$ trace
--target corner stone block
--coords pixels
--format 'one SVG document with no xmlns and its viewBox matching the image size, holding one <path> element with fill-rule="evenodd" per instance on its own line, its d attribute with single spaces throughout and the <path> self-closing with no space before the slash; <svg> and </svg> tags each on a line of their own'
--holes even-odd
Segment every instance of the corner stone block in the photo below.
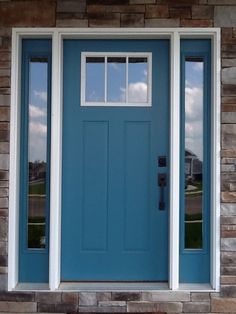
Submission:
<svg viewBox="0 0 236 314">
<path fill-rule="evenodd" d="M 112 298 L 112 293 L 110 292 L 97 292 L 96 295 L 97 301 L 110 301 Z"/>
<path fill-rule="evenodd" d="M 236 192 L 222 192 L 221 194 L 221 198 L 222 202 L 230 202 L 235 203 L 236 201 Z"/>
<path fill-rule="evenodd" d="M 0 154 L 0 169 L 3 170 L 8 170 L 9 168 L 9 155 L 7 154 Z"/>
<path fill-rule="evenodd" d="M 227 84 L 236 85 L 236 67 L 230 67 L 228 68 L 222 69 L 222 82 L 223 84 Z"/>
<path fill-rule="evenodd" d="M 236 11 L 235 6 L 217 6 L 215 7 L 214 16 L 214 26 L 219 27 L 235 27 L 236 25 Z M 235 2 L 234 3 L 235 5 Z"/>
<path fill-rule="evenodd" d="M 142 300 L 145 301 L 151 301 L 155 302 L 170 301 L 190 301 L 190 292 L 174 291 L 156 291 L 154 292 L 143 292 L 142 295 Z"/>
<path fill-rule="evenodd" d="M 7 301 L 24 302 L 31 302 L 35 301 L 35 293 L 33 292 L 1 292 L 0 295 L 0 301 Z"/>
<path fill-rule="evenodd" d="M 37 302 L 48 304 L 52 304 L 61 302 L 61 292 L 37 292 L 35 297 Z"/>
<path fill-rule="evenodd" d="M 183 312 L 192 313 L 205 313 L 210 312 L 210 302 L 185 302 L 183 306 Z"/>
<path fill-rule="evenodd" d="M 221 263 L 224 264 L 233 265 L 231 264 L 236 264 L 236 252 L 221 252 Z"/>
<path fill-rule="evenodd" d="M 97 299 L 96 292 L 80 292 L 79 295 L 79 305 L 82 306 L 96 306 L 97 304 Z"/>
<path fill-rule="evenodd" d="M 24 1 L 20 0 L 22 1 L 0 2 L 0 14 L 1 18 L 0 21 L 0 25 L 5 26 L 29 26 L 34 27 L 38 26 L 40 27 L 51 26 L 55 26 L 56 8 L 56 1 L 46 0 Z"/>
<path fill-rule="evenodd" d="M 175 313 L 181 313 L 183 309 L 183 303 L 179 302 L 168 302 L 164 303 L 160 303 L 159 306 L 159 310 L 160 312 Z"/>
<path fill-rule="evenodd" d="M 193 292 L 195 293 L 191 293 L 191 301 L 196 301 L 194 302 L 198 301 L 200 302 L 203 301 L 210 301 L 210 295 L 209 293 Z"/>
<path fill-rule="evenodd" d="M 221 268 L 221 275 L 228 275 L 235 276 L 236 274 L 236 266 L 232 266 L 222 265 Z"/>
<path fill-rule="evenodd" d="M 127 303 L 127 312 L 133 313 L 152 312 L 154 313 L 159 311 L 159 303 L 143 302 L 132 302 L 132 301 Z"/>
<path fill-rule="evenodd" d="M 0 291 L 6 291 L 7 289 L 7 274 L 0 274 Z M 1 302 L 3 301 L 0 301 L 0 313 L 1 311 L 1 303 L 6 303 L 5 301 Z"/>
<path fill-rule="evenodd" d="M 141 293 L 131 292 L 113 292 L 112 295 L 112 300 L 117 301 L 139 301 L 141 298 Z"/>
<path fill-rule="evenodd" d="M 221 241 L 221 250 L 224 251 L 236 251 L 236 238 L 222 238 Z"/>
<path fill-rule="evenodd" d="M 8 228 L 7 221 L 5 218 L 0 218 L 0 241 L 6 241 L 7 239 L 7 232 Z"/>
<path fill-rule="evenodd" d="M 10 118 L 10 112 L 9 107 L 0 107 L 0 121 L 3 122 L 9 122 Z"/>
<path fill-rule="evenodd" d="M 222 285 L 221 288 L 221 297 L 232 298 L 236 298 L 236 285 Z"/>
<path fill-rule="evenodd" d="M 67 303 L 73 303 L 77 304 L 78 302 L 78 293 L 76 292 L 63 292 L 62 295 L 62 302 Z"/>
<path fill-rule="evenodd" d="M 211 306 L 211 310 L 214 314 L 214 312 L 219 313 L 231 313 L 229 312 L 235 313 L 236 311 L 236 298 L 212 298 Z"/>
<path fill-rule="evenodd" d="M 78 13 L 82 13 L 86 11 L 86 2 L 85 0 L 75 1 L 63 1 L 59 0 L 61 1 L 57 1 L 57 12 Z"/>
<path fill-rule="evenodd" d="M 177 17 L 177 19 L 161 19 L 156 18 L 152 19 L 145 19 L 145 27 L 164 27 L 162 28 L 169 27 L 179 27 L 180 25 L 180 21 Z"/>
<path fill-rule="evenodd" d="M 108 314 L 115 313 L 126 313 L 126 307 L 102 307 L 94 306 L 96 307 L 84 306 L 80 306 L 79 309 L 79 313 L 104 313 Z M 72 313 L 75 314 L 77 313 Z M 70 314 L 72 314 L 71 312 Z"/>
<path fill-rule="evenodd" d="M 37 311 L 37 304 L 34 302 L 10 302 L 0 301 L 0 312 L 4 312 L 21 313 L 32 313 Z"/>
<path fill-rule="evenodd" d="M 229 124 L 236 123 L 236 112 L 222 112 L 221 118 L 221 122 L 227 124 L 227 123 Z"/>
<path fill-rule="evenodd" d="M 10 95 L 0 95 L 0 106 L 10 106 Z"/>
<path fill-rule="evenodd" d="M 144 25 L 144 15 L 142 14 L 138 14 L 139 13 L 135 14 L 121 14 L 121 27 L 143 27 Z"/>
<path fill-rule="evenodd" d="M 221 225 L 236 225 L 236 216 L 221 216 Z"/>
</svg>

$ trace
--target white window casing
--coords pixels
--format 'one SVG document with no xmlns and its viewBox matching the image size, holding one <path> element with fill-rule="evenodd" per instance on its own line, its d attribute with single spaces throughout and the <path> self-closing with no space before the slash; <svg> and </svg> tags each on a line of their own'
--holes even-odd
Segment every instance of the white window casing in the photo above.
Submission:
<svg viewBox="0 0 236 314">
<path fill-rule="evenodd" d="M 61 208 L 62 124 L 62 89 L 63 39 L 69 38 L 84 39 L 121 39 L 125 38 L 132 39 L 151 39 L 166 38 L 170 40 L 170 153 L 170 191 L 169 236 L 169 290 L 176 290 L 180 289 L 189 290 L 194 290 L 193 286 L 179 285 L 179 179 L 180 173 L 179 168 L 180 160 L 179 156 L 180 148 L 180 83 L 180 39 L 185 38 L 210 38 L 212 42 L 212 92 L 211 141 L 212 145 L 211 160 L 211 289 L 219 292 L 220 282 L 220 29 L 216 28 L 111 28 L 88 29 L 65 28 L 13 28 L 12 35 L 12 63 L 11 86 L 10 162 L 9 189 L 9 219 L 8 252 L 8 291 L 16 289 L 18 282 L 19 200 L 20 136 L 20 128 L 21 88 L 20 84 L 21 62 L 21 38 L 52 38 L 52 86 L 51 117 L 51 163 L 50 202 L 50 233 L 49 270 L 49 289 L 53 291 L 59 288 L 60 282 Z"/>
</svg>

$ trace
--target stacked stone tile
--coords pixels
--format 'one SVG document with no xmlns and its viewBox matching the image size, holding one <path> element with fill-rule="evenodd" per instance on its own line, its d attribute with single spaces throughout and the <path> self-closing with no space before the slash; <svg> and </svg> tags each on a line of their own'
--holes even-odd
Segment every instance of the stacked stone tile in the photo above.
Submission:
<svg viewBox="0 0 236 314">
<path fill-rule="evenodd" d="M 236 313 L 236 0 L 70 0 L 31 0 L 0 0 L 0 313 L 33 313 L 37 312 L 46 313 L 104 312 L 150 312 L 183 313 Z M 221 27 L 222 33 L 221 51 L 222 63 L 222 108 L 221 175 L 221 287 L 220 293 L 158 292 L 79 292 L 20 292 L 6 292 L 7 274 L 8 203 L 9 135 L 10 83 L 11 37 L 11 27 L 209 27 L 213 26 Z"/>
</svg>

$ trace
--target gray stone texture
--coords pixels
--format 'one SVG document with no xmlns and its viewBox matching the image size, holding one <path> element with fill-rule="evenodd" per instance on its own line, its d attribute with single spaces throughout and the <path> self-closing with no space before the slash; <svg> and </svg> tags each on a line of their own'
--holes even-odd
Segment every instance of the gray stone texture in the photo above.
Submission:
<svg viewBox="0 0 236 314">
<path fill-rule="evenodd" d="M 217 6 L 215 7 L 214 20 L 214 26 L 219 27 L 235 27 L 236 25 L 236 13 L 235 6 Z"/>
<path fill-rule="evenodd" d="M 222 112 L 222 114 L 221 119 L 222 123 L 227 124 L 231 124 L 236 123 L 236 112 Z"/>
<path fill-rule="evenodd" d="M 179 291 L 173 292 L 175 291 L 168 292 L 170 291 L 156 291 L 154 292 L 143 292 L 142 295 L 142 300 L 145 301 L 157 302 L 158 301 L 190 301 L 190 292 L 185 292 Z"/>
<path fill-rule="evenodd" d="M 0 292 L 0 313 L 66 313 L 75 313 L 79 311 L 89 313 L 149 312 L 180 313 L 236 313 L 236 171 L 235 167 L 236 161 L 236 0 L 108 0 L 33 0 L 0 0 Z M 222 86 L 221 141 L 221 201 L 221 288 L 220 293 L 196 292 L 191 293 L 182 291 L 172 292 L 168 291 L 118 292 L 58 292 L 54 293 L 44 292 L 7 292 L 7 247 L 8 211 L 9 146 L 10 94 L 11 26 L 40 27 L 50 26 L 65 27 L 159 27 L 206 27 L 217 26 L 221 27 Z"/>
<path fill-rule="evenodd" d="M 7 154 L 0 154 L 0 169 L 3 170 L 8 170 L 9 168 L 9 155 Z"/>
<path fill-rule="evenodd" d="M 234 84 L 235 86 L 236 82 L 236 67 L 231 67 L 223 69 L 222 70 L 222 83 L 225 84 L 229 84 L 233 85 Z"/>
<path fill-rule="evenodd" d="M 223 124 L 222 127 L 222 149 L 227 149 L 232 148 L 236 146 L 236 124 Z"/>
<path fill-rule="evenodd" d="M 205 313 L 210 312 L 210 302 L 206 302 L 207 301 L 203 302 L 188 302 L 184 303 L 183 308 L 183 312 L 192 313 L 198 312 L 199 313 Z"/>
<path fill-rule="evenodd" d="M 95 306 L 97 305 L 97 301 L 96 294 L 95 292 L 80 292 L 79 295 L 79 305 L 84 306 Z"/>
<path fill-rule="evenodd" d="M 224 251 L 236 251 L 236 238 L 222 238 L 221 241 L 221 250 Z"/>
</svg>

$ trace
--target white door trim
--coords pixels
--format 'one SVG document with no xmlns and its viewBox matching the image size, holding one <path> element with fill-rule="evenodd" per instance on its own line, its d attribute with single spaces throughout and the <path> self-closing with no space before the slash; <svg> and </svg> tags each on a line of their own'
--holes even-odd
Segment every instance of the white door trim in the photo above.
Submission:
<svg viewBox="0 0 236 314">
<path fill-rule="evenodd" d="M 180 38 L 211 38 L 213 47 L 212 60 L 212 144 L 212 180 L 211 197 L 212 203 L 211 216 L 211 250 L 211 284 L 213 289 L 218 291 L 220 284 L 220 168 L 220 29 L 215 28 L 109 28 L 31 28 L 12 28 L 12 65 L 11 88 L 11 114 L 10 137 L 10 162 L 9 197 L 9 235 L 8 274 L 8 291 L 15 289 L 18 282 L 19 194 L 20 126 L 20 105 L 21 38 L 52 38 L 52 93 L 51 152 L 50 225 L 49 279 L 49 286 L 52 291 L 58 289 L 60 281 L 61 213 L 61 175 L 62 153 L 62 80 L 63 49 L 62 40 L 66 38 L 146 38 L 170 38 L 171 50 L 170 114 L 170 216 L 169 233 L 170 237 L 169 248 L 169 288 L 173 290 L 179 289 L 179 162 L 179 142 L 180 102 L 179 98 L 180 62 Z"/>
</svg>

